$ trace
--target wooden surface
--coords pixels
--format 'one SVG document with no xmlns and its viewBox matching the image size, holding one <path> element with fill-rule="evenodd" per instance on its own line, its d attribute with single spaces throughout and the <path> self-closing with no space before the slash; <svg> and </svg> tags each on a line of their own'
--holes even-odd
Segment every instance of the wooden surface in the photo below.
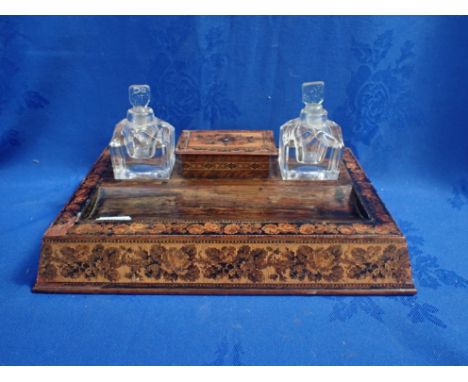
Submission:
<svg viewBox="0 0 468 382">
<path fill-rule="evenodd" d="M 46 292 L 107 293 L 195 293 L 220 294 L 414 294 L 406 241 L 350 151 L 345 149 L 339 180 L 330 182 L 282 181 L 275 166 L 271 167 L 269 179 L 188 179 L 183 177 L 179 162 L 170 181 L 114 181 L 107 149 L 44 236 L 37 282 L 33 290 Z"/>
<path fill-rule="evenodd" d="M 183 130 L 177 144 L 176 151 L 177 155 L 214 155 L 219 156 L 230 155 L 243 156 L 241 155 L 269 156 L 273 156 L 277 154 L 277 149 L 275 145 L 273 131 L 269 130 Z"/>
<path fill-rule="evenodd" d="M 269 179 L 251 179 L 247 181 L 240 179 L 187 179 L 181 176 L 179 166 L 177 166 L 171 179 L 166 182 L 117 182 L 110 180 L 103 181 L 92 198 L 92 202 L 81 217 L 79 222 L 91 222 L 98 218 L 129 216 L 135 221 L 164 222 L 249 222 L 307 222 L 324 220 L 338 222 L 351 221 L 358 222 L 365 219 L 363 209 L 353 192 L 351 179 L 345 170 L 337 182 L 320 182 L 312 184 L 308 181 L 282 181 L 276 172 Z"/>
</svg>

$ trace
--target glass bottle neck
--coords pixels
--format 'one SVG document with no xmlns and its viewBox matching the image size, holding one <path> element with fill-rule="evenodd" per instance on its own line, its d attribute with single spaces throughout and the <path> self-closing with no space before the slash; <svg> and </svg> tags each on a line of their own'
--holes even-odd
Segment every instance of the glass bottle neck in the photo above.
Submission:
<svg viewBox="0 0 468 382">
<path fill-rule="evenodd" d="M 134 107 L 127 110 L 127 120 L 133 125 L 137 127 L 141 126 L 142 127 L 148 124 L 153 122 L 156 118 L 154 114 L 153 109 L 149 107 Z"/>
<path fill-rule="evenodd" d="M 309 104 L 306 103 L 304 108 L 301 110 L 300 119 L 304 122 L 304 126 L 312 128 L 319 129 L 325 128 L 328 120 L 328 113 L 321 104 L 315 104 L 317 103 Z"/>
</svg>

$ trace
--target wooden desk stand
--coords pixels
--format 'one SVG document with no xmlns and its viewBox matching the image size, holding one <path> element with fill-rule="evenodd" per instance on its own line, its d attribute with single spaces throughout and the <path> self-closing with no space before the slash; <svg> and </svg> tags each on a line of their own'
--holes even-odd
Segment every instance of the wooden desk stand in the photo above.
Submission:
<svg viewBox="0 0 468 382">
<path fill-rule="evenodd" d="M 109 152 L 105 150 L 70 200 L 44 235 L 37 280 L 33 291 L 71 293 L 242 294 L 369 294 L 382 295 L 415 293 L 411 272 L 406 241 L 350 150 L 346 148 L 341 167 L 341 175 L 337 181 L 314 182 L 306 181 L 284 181 L 279 177 L 276 163 L 272 163 L 269 179 L 185 179 L 180 174 L 180 165 L 176 165 L 173 177 L 168 181 L 113 181 Z"/>
</svg>

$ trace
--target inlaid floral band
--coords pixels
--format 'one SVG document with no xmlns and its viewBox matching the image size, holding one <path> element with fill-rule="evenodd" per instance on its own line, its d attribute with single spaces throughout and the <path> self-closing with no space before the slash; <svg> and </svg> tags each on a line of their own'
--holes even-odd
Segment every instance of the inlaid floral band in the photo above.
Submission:
<svg viewBox="0 0 468 382">
<path fill-rule="evenodd" d="M 411 281 L 411 277 L 407 250 L 405 245 L 393 244 L 354 244 L 350 245 L 332 244 L 279 244 L 257 243 L 248 245 L 240 243 L 234 244 L 213 243 L 199 244 L 123 243 L 64 243 L 46 243 L 43 248 L 39 270 L 39 280 L 43 282 L 99 282 L 204 283 L 244 283 L 248 284 L 279 283 L 306 283 L 326 285 L 379 283 L 393 285 L 405 285 Z"/>
<path fill-rule="evenodd" d="M 75 234 L 102 235 L 100 234 L 131 235 L 160 234 L 190 234 L 194 235 L 213 234 L 230 235 L 245 234 L 254 235 L 258 234 L 269 235 L 294 234 L 300 235 L 325 234 L 329 235 L 380 234 L 398 234 L 399 230 L 395 225 L 390 223 L 377 225 L 359 224 L 342 224 L 322 223 L 314 224 L 268 223 L 264 224 L 258 223 L 231 223 L 227 224 L 219 223 L 165 223 L 147 224 L 143 223 L 115 224 L 99 224 L 84 223 L 73 226 L 71 232 Z"/>
</svg>

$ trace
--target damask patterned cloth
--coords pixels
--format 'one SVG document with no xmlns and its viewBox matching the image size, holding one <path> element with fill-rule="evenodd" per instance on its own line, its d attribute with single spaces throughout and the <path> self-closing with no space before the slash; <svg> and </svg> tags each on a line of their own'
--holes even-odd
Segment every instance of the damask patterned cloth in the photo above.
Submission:
<svg viewBox="0 0 468 382">
<path fill-rule="evenodd" d="M 468 364 L 468 232 L 468 133 L 465 127 L 468 98 L 468 19 L 459 17 L 36 17 L 0 18 L 0 210 L 0 364 L 145 364 L 254 365 Z M 326 105 L 331 117 L 342 125 L 346 144 L 353 149 L 379 193 L 407 237 L 418 295 L 411 297 L 287 297 L 57 295 L 32 293 L 42 235 L 110 138 L 115 122 L 125 116 L 128 84 L 149 83 L 153 88 L 155 113 L 181 129 L 275 129 L 298 114 L 301 107 L 300 83 L 313 80 L 326 81 Z"/>
</svg>

